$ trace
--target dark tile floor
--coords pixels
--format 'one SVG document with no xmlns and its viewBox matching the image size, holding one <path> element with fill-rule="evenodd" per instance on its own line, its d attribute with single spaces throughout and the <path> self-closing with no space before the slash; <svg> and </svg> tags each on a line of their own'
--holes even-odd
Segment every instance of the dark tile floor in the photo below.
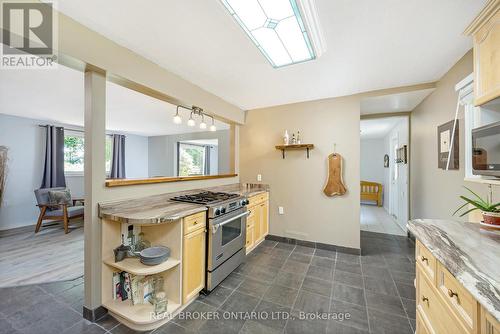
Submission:
<svg viewBox="0 0 500 334">
<path fill-rule="evenodd" d="M 358 256 L 270 241 L 266 241 L 253 251 L 244 263 L 208 296 L 201 296 L 172 321 L 153 332 L 158 334 L 179 333 L 337 333 L 393 333 L 398 334 L 413 333 L 415 328 L 415 290 L 412 284 L 415 276 L 414 242 L 404 237 L 370 232 L 361 232 L 362 255 Z M 108 315 L 94 324 L 82 319 L 83 282 L 82 278 L 72 281 L 16 288 L 0 289 L 0 333 L 135 333 Z"/>
</svg>

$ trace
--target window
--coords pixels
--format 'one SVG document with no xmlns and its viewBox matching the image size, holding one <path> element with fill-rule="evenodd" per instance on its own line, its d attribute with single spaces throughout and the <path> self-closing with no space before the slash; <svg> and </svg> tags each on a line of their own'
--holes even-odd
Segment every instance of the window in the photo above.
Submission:
<svg viewBox="0 0 500 334">
<path fill-rule="evenodd" d="M 209 174 L 205 172 L 209 169 L 206 163 L 207 151 L 206 146 L 179 142 L 178 145 L 178 176 L 183 176 L 204 175 Z"/>
<path fill-rule="evenodd" d="M 84 134 L 76 132 L 69 131 L 65 131 L 64 144 L 64 170 L 66 174 L 71 174 L 75 175 L 79 174 L 83 174 L 84 170 Z"/>
<path fill-rule="evenodd" d="M 64 170 L 66 175 L 83 175 L 84 171 L 84 133 L 75 131 L 65 130 L 64 145 Z M 109 175 L 111 169 L 112 143 L 112 137 L 108 135 L 106 136 L 105 153 L 106 174 Z"/>
</svg>

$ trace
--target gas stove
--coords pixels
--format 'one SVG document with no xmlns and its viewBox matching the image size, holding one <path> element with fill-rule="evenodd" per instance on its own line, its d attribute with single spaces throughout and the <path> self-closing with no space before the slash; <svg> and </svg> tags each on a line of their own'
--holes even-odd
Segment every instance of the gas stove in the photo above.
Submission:
<svg viewBox="0 0 500 334">
<path fill-rule="evenodd" d="M 208 207 L 208 217 L 209 219 L 224 215 L 245 206 L 249 203 L 245 197 L 238 194 L 231 193 L 205 191 L 199 193 L 177 196 L 172 198 L 170 200 L 204 205 Z"/>
</svg>

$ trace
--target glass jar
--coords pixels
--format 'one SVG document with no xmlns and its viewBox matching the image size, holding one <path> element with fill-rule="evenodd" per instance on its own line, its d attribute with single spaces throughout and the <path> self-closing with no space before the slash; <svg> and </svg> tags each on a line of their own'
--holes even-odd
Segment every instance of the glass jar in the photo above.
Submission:
<svg viewBox="0 0 500 334">
<path fill-rule="evenodd" d="M 144 234 L 143 232 L 139 233 L 139 234 L 137 243 L 134 246 L 134 251 L 139 252 L 147 248 L 151 247 L 151 243 L 148 241 L 144 239 Z"/>
<path fill-rule="evenodd" d="M 167 310 L 168 301 L 166 293 L 164 290 L 164 277 L 159 275 L 154 277 L 153 286 L 153 294 L 150 300 L 153 306 L 155 314 L 165 313 Z"/>
</svg>

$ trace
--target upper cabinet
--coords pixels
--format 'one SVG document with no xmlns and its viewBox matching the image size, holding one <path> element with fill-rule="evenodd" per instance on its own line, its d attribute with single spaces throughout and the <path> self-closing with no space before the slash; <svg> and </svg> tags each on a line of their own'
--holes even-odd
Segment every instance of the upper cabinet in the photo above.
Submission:
<svg viewBox="0 0 500 334">
<path fill-rule="evenodd" d="M 490 101 L 500 97 L 500 0 L 491 0 L 466 30 L 465 34 L 472 36 L 473 40 L 474 52 L 475 99 L 474 102 L 477 107 Z"/>
</svg>

